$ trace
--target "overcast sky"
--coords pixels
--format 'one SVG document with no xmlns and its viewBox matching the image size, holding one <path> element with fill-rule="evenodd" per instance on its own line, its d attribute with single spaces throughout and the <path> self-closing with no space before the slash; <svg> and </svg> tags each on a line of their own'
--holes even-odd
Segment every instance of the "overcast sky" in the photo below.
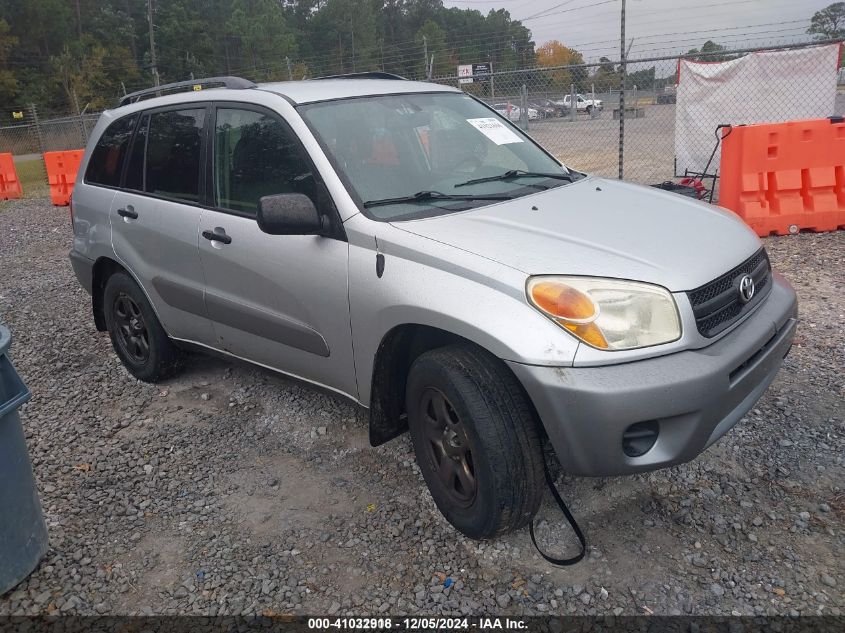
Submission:
<svg viewBox="0 0 845 633">
<path fill-rule="evenodd" d="M 808 40 L 807 30 L 812 13 L 831 4 L 832 0 L 627 0 L 626 39 L 634 38 L 630 59 L 684 52 L 710 39 L 727 46 L 740 48 Z M 549 40 L 556 39 L 582 52 L 586 61 L 594 61 L 603 55 L 615 60 L 619 58 L 620 12 L 621 0 L 443 0 L 446 6 L 475 9 L 485 14 L 491 9 L 505 8 L 513 19 L 519 19 L 530 29 L 538 46 Z"/>
</svg>

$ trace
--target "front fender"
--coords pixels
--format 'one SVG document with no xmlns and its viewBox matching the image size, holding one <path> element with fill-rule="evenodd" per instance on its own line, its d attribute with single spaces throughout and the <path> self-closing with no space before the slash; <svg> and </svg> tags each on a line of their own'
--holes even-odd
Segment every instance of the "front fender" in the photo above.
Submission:
<svg viewBox="0 0 845 633">
<path fill-rule="evenodd" d="M 502 359 L 533 365 L 571 366 L 579 343 L 528 304 L 524 292 L 526 277 L 524 273 L 477 255 L 361 217 L 369 234 L 362 232 L 354 221 L 345 226 L 350 237 L 349 292 L 352 332 L 359 397 L 362 403 L 370 402 L 374 360 L 383 338 L 396 327 L 409 324 L 425 325 L 457 335 L 476 344 Z M 376 254 L 384 255 L 383 275 L 379 277 L 376 270 Z"/>
</svg>

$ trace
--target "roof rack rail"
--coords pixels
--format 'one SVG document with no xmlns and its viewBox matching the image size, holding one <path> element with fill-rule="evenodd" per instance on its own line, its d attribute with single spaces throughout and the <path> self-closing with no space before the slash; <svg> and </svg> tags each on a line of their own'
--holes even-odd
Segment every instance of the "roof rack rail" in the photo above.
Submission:
<svg viewBox="0 0 845 633">
<path fill-rule="evenodd" d="M 200 90 L 206 87 L 215 87 L 220 86 L 231 89 L 247 89 L 257 87 L 253 82 L 239 77 L 229 76 L 221 76 L 184 81 L 166 84 L 130 93 L 120 98 L 118 106 L 122 106 L 156 96 L 188 90 Z"/>
<path fill-rule="evenodd" d="M 406 78 L 393 73 L 391 73 L 380 71 L 369 71 L 365 72 L 360 72 L 316 77 L 311 80 L 334 79 L 376 79 L 399 80 L 407 80 Z"/>
</svg>

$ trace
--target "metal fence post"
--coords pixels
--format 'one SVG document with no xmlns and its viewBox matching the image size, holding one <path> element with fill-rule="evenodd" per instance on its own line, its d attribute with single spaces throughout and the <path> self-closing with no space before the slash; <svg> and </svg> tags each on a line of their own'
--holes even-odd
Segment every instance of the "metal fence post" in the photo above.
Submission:
<svg viewBox="0 0 845 633">
<path fill-rule="evenodd" d="M 570 120 L 575 122 L 577 115 L 577 106 L 575 89 L 574 82 L 570 87 Z"/>
<path fill-rule="evenodd" d="M 73 97 L 76 110 L 79 122 L 79 127 L 80 135 L 83 148 L 87 143 L 87 135 L 84 122 L 82 115 L 82 112 L 79 107 L 79 102 L 75 91 L 73 91 Z"/>
<path fill-rule="evenodd" d="M 29 108 L 30 119 L 32 123 L 32 128 L 35 134 L 36 142 L 40 156 L 41 173 L 43 182 L 49 185 L 49 181 L 43 156 L 45 151 L 44 141 L 35 103 L 30 103 Z"/>
<path fill-rule="evenodd" d="M 524 118 L 524 124 L 523 128 L 525 131 L 529 131 L 529 124 L 530 118 L 528 115 L 527 88 L 527 87 L 523 82 L 521 89 L 521 118 Z"/>
<path fill-rule="evenodd" d="M 35 134 L 38 151 L 43 155 L 44 151 L 45 151 L 41 129 L 35 104 L 29 104 L 30 118 L 32 122 L 33 130 Z"/>
<path fill-rule="evenodd" d="M 619 68 L 620 80 L 619 122 L 618 155 L 618 178 L 622 181 L 624 174 L 624 137 L 625 115 L 625 95 L 626 73 L 625 25 L 625 15 L 626 5 L 625 0 L 622 0 L 621 7 L 620 62 Z"/>
</svg>

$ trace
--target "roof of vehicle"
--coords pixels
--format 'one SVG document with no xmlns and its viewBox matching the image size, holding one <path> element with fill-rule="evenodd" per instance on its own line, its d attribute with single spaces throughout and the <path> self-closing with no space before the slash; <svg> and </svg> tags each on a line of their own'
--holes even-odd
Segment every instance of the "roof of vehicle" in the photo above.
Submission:
<svg viewBox="0 0 845 633">
<path fill-rule="evenodd" d="M 126 112 L 188 102 L 212 100 L 216 98 L 231 98 L 236 95 L 239 100 L 249 102 L 249 92 L 255 90 L 274 93 L 284 97 L 297 105 L 316 102 L 356 97 L 396 94 L 441 92 L 460 93 L 456 88 L 437 84 L 396 79 L 339 77 L 331 78 L 256 84 L 235 78 L 239 85 L 227 87 L 211 87 L 203 89 L 189 89 L 191 82 L 181 82 L 160 87 L 165 94 L 156 97 L 153 88 L 144 90 L 125 97 L 124 101 L 140 94 L 144 97 L 119 106 L 120 112 Z M 166 92 L 166 88 L 174 86 L 181 88 L 188 87 L 178 92 Z"/>
<path fill-rule="evenodd" d="M 272 92 L 285 96 L 296 104 L 300 104 L 354 97 L 409 93 L 440 92 L 461 92 L 455 88 L 438 84 L 423 82 L 386 79 L 370 79 L 339 78 L 269 83 L 258 84 L 258 89 Z"/>
</svg>

